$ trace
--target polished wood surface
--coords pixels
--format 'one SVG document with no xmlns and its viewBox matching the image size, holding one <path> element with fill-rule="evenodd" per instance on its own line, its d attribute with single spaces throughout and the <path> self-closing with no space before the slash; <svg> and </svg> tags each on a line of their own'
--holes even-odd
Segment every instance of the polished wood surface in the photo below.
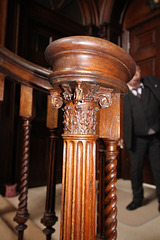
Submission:
<svg viewBox="0 0 160 240">
<path fill-rule="evenodd" d="M 117 159 L 118 151 L 117 144 L 119 139 L 121 135 L 121 121 L 122 123 L 121 114 L 121 93 L 114 93 L 112 97 L 112 104 L 110 108 L 100 109 L 99 126 L 99 137 L 101 140 L 99 145 L 99 149 L 97 161 L 98 172 L 97 176 L 98 184 L 97 209 L 97 233 L 96 238 L 97 240 L 108 239 L 116 239 L 117 235 L 117 229 L 116 231 L 117 223 L 117 202 L 116 191 L 117 169 Z"/>
<path fill-rule="evenodd" d="M 50 70 L 42 67 L 29 61 L 28 61 L 14 53 L 2 46 L 0 46 L 0 69 L 2 73 L 8 76 L 9 76 L 15 81 L 22 84 L 38 89 L 47 93 L 49 93 L 49 89 L 53 88 L 52 87 L 47 80 L 48 77 L 51 72 Z"/>
<path fill-rule="evenodd" d="M 131 57 L 122 49 L 115 45 L 105 40 L 91 37 L 77 36 L 73 37 L 63 38 L 53 42 L 48 46 L 45 52 L 46 58 L 52 67 L 53 71 L 49 76 L 49 80 L 53 87 L 51 94 L 53 107 L 58 108 L 63 106 L 64 116 L 64 132 L 63 137 L 64 141 L 63 150 L 63 171 L 62 194 L 60 239 L 66 240 L 73 239 L 95 239 L 95 199 L 96 145 L 96 140 L 99 134 L 97 126 L 98 118 L 97 112 L 100 107 L 111 109 L 113 104 L 114 109 L 109 116 L 109 121 L 106 127 L 111 129 L 108 133 L 109 140 L 106 140 L 106 150 L 107 148 L 105 171 L 107 173 L 105 179 L 105 196 L 104 200 L 105 208 L 105 235 L 106 239 L 116 239 L 116 188 L 115 190 L 116 176 L 117 138 L 119 137 L 120 129 L 119 122 L 120 107 L 119 109 L 120 99 L 118 93 L 127 93 L 128 89 L 126 82 L 130 80 L 134 74 L 135 68 L 135 64 Z M 105 121 L 101 119 L 101 124 L 105 125 Z M 113 129 L 112 124 L 115 124 L 115 134 Z"/>
<path fill-rule="evenodd" d="M 113 107 L 109 108 L 100 109 L 99 114 L 99 138 L 118 139 L 119 139 L 121 134 L 122 128 L 122 124 L 121 113 L 123 110 L 121 104 L 121 94 L 117 93 L 113 93 L 115 94 L 112 94 L 112 106 Z"/>
<path fill-rule="evenodd" d="M 31 116 L 26 116 L 28 117 L 23 117 L 23 150 L 21 163 L 20 182 L 20 189 L 19 200 L 18 209 L 15 217 L 14 218 L 14 222 L 15 220 L 18 224 L 16 227 L 17 232 L 18 230 L 18 240 L 23 240 L 23 237 L 24 231 L 27 227 L 26 223 L 29 217 L 28 206 L 27 208 L 28 198 L 28 184 L 29 168 L 29 164 L 30 152 L 29 154 L 30 148 L 30 133 L 31 123 L 30 125 Z"/>
<path fill-rule="evenodd" d="M 134 71 L 134 65 L 132 65 L 132 59 L 123 49 L 112 43 L 108 41 L 99 38 L 80 36 L 75 36 L 74 39 L 72 37 L 64 38 L 55 41 L 48 46 L 45 52 L 46 59 L 53 67 L 53 72 L 50 76 L 50 81 L 53 87 L 62 83 L 72 82 L 77 81 L 81 81 L 88 82 L 94 84 L 99 84 L 104 87 L 109 88 L 111 87 L 116 92 L 127 92 L 128 89 L 125 83 L 126 82 L 131 79 Z"/>
<path fill-rule="evenodd" d="M 116 192 L 117 172 L 117 157 L 118 153 L 117 146 L 117 141 L 108 139 L 104 139 L 105 145 L 106 145 L 106 149 L 105 156 L 106 154 L 105 164 L 105 168 L 102 170 L 104 175 L 104 182 L 105 186 L 103 190 L 104 198 L 103 206 L 104 216 L 104 235 L 105 239 L 113 239 L 111 240 L 117 239 L 117 197 Z"/>
</svg>

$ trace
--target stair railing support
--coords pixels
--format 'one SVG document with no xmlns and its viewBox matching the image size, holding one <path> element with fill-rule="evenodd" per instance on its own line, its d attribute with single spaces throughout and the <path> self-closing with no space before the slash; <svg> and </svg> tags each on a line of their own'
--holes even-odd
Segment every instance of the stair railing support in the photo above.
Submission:
<svg viewBox="0 0 160 240">
<path fill-rule="evenodd" d="M 24 231 L 27 227 L 26 223 L 29 217 L 28 208 L 27 210 L 28 192 L 28 182 L 29 168 L 30 148 L 30 132 L 31 124 L 30 124 L 32 116 L 33 93 L 33 88 L 27 86 L 21 85 L 20 104 L 20 116 L 22 117 L 23 123 L 23 147 L 21 165 L 20 179 L 19 200 L 18 208 L 15 218 L 14 216 L 14 221 L 15 221 L 19 224 L 15 227 L 18 232 L 18 240 L 23 240 Z"/>
<path fill-rule="evenodd" d="M 46 228 L 43 231 L 46 236 L 46 240 L 50 240 L 52 235 L 55 231 L 55 230 L 52 226 L 57 222 L 58 218 L 55 213 L 55 207 L 56 187 L 56 171 L 55 164 L 56 158 L 55 160 L 56 154 L 56 150 L 58 135 L 57 137 L 58 117 L 58 109 L 54 109 L 52 105 L 51 104 L 51 97 L 49 94 L 48 98 L 47 113 L 47 127 L 49 130 L 49 135 L 50 133 L 49 140 L 50 145 L 49 143 L 48 166 L 48 172 L 46 200 L 45 210 L 44 215 L 41 221 Z"/>
</svg>

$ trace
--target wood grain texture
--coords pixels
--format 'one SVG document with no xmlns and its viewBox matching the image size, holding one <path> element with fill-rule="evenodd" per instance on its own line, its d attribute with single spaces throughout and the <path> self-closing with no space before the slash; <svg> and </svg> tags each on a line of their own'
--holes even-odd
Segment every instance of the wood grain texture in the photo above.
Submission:
<svg viewBox="0 0 160 240">
<path fill-rule="evenodd" d="M 51 88 L 51 86 L 47 79 L 51 71 L 36 64 L 34 64 L 30 62 L 10 51 L 4 47 L 0 45 L 0 68 L 1 72 L 8 76 L 15 81 L 28 86 L 38 89 L 43 92 L 49 93 L 49 91 Z"/>
<path fill-rule="evenodd" d="M 59 127 L 58 126 L 58 109 L 54 108 L 53 107 L 51 103 L 51 97 L 52 96 L 48 95 L 47 108 L 47 121 L 46 126 L 51 129 Z"/>
<path fill-rule="evenodd" d="M 63 135 L 64 141 L 64 147 L 63 154 L 64 152 L 63 173 L 62 191 L 61 220 L 61 230 L 60 239 L 74 239 L 78 240 L 83 239 L 88 239 L 92 240 L 95 236 L 95 162 L 96 158 L 95 154 L 96 146 L 96 136 L 80 135 L 71 136 Z"/>
<path fill-rule="evenodd" d="M 32 116 L 33 100 L 33 88 L 27 86 L 21 85 L 20 101 L 20 106 L 19 115 L 25 117 Z"/>
<path fill-rule="evenodd" d="M 111 106 L 106 108 L 100 109 L 99 124 L 99 138 L 107 138 L 112 139 L 110 138 L 116 139 L 120 138 L 121 121 L 120 117 L 121 107 L 120 94 L 118 93 L 112 95 L 112 104 Z"/>
</svg>

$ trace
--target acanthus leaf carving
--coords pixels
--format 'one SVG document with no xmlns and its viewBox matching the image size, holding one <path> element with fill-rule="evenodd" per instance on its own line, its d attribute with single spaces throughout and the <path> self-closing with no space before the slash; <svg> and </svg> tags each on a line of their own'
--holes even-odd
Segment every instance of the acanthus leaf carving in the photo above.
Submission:
<svg viewBox="0 0 160 240">
<path fill-rule="evenodd" d="M 78 82 L 78 83 L 75 89 L 74 96 L 74 101 L 77 102 L 93 101 L 94 101 L 94 96 L 97 91 L 98 91 L 99 87 L 98 85 L 94 84 L 90 84 Z"/>
<path fill-rule="evenodd" d="M 79 105 L 65 106 L 63 110 L 64 110 L 64 119 L 63 124 L 64 122 L 64 133 L 67 134 L 96 134 L 96 124 L 97 116 L 96 111 L 99 109 L 95 106 L 90 106 L 83 104 Z"/>
<path fill-rule="evenodd" d="M 112 100 L 112 89 L 105 88 L 98 86 L 100 85 L 79 82 L 78 83 L 71 85 L 69 83 L 61 84 L 60 88 L 56 88 L 56 89 L 51 91 L 51 101 L 52 105 L 56 108 L 60 108 L 63 104 L 64 99 L 65 107 L 63 108 L 64 114 L 64 134 L 96 134 L 97 112 L 99 108 L 97 102 L 103 108 L 111 106 Z"/>
</svg>

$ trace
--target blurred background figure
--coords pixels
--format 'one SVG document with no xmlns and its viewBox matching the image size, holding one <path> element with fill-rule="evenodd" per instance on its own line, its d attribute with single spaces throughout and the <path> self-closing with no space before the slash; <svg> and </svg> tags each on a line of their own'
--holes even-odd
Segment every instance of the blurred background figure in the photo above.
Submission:
<svg viewBox="0 0 160 240">
<path fill-rule="evenodd" d="M 134 210 L 143 205 L 143 200 L 144 196 L 143 191 L 143 170 L 145 158 L 147 153 L 148 153 L 156 187 L 158 200 L 159 204 L 159 212 L 160 210 L 160 79 L 157 78 L 151 75 L 147 75 L 144 79 L 141 79 L 141 71 L 139 67 L 140 66 L 136 66 L 136 71 L 134 76 L 128 84 L 129 90 L 129 94 L 124 97 L 123 112 L 123 121 L 124 137 L 127 149 L 130 157 L 131 171 L 131 180 L 133 195 L 133 200 L 127 207 L 128 210 Z"/>
</svg>

